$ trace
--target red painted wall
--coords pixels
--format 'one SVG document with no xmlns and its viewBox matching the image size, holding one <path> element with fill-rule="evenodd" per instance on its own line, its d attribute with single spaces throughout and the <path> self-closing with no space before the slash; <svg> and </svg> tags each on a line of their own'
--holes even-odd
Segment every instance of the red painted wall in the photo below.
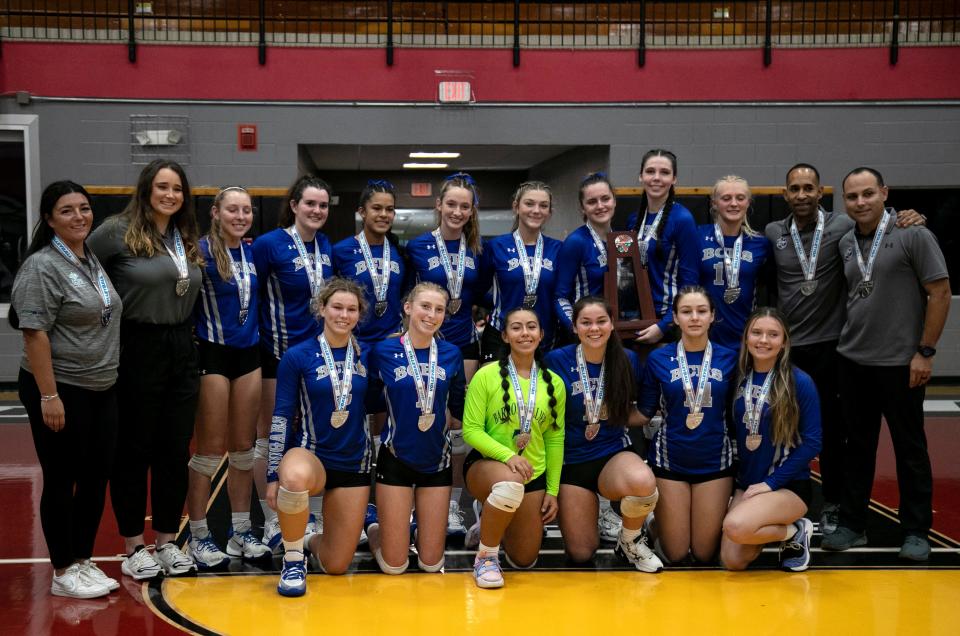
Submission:
<svg viewBox="0 0 960 636">
<path fill-rule="evenodd" d="M 128 63 L 125 44 L 40 43 L 4 41 L 0 61 L 0 92 L 23 91 L 45 96 L 267 100 L 435 101 L 437 86 L 436 70 L 456 70 L 472 72 L 475 97 L 481 102 L 632 102 L 655 101 L 849 100 L 960 99 L 960 47 L 903 47 L 897 66 L 890 66 L 888 48 L 774 49 L 772 66 L 763 68 L 761 50 L 648 50 L 645 68 L 637 67 L 637 51 L 522 50 L 520 67 L 514 69 L 510 49 L 396 49 L 394 67 L 385 66 L 385 49 L 323 48 L 268 48 L 266 66 L 259 66 L 255 47 L 139 45 L 137 63 Z"/>
</svg>

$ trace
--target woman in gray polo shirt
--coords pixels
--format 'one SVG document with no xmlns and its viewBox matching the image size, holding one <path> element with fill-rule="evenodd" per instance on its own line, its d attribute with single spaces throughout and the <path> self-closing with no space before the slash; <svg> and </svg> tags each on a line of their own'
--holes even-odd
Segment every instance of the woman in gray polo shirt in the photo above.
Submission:
<svg viewBox="0 0 960 636">
<path fill-rule="evenodd" d="M 51 594 L 76 598 L 92 598 L 106 595 L 120 586 L 90 561 L 102 511 L 117 432 L 117 405 L 114 387 L 117 378 L 121 300 L 99 263 L 84 243 L 94 222 L 88 194 L 80 184 L 60 180 L 47 186 L 40 200 L 40 216 L 26 259 L 14 280 L 10 323 L 23 331 L 24 350 L 19 377 L 19 397 L 27 412 L 44 480 L 39 512 L 54 571 Z"/>
<path fill-rule="evenodd" d="M 175 545 L 187 492 L 189 451 L 199 388 L 197 353 L 192 334 L 192 313 L 200 289 L 202 260 L 198 247 L 198 234 L 189 184 L 181 165 L 167 160 L 154 160 L 142 170 L 135 191 L 123 213 L 105 220 L 91 235 L 89 243 L 116 286 L 124 304 L 118 386 L 119 421 L 116 458 L 111 481 L 111 499 L 127 556 L 121 567 L 123 573 L 138 580 L 156 577 L 162 571 L 169 576 L 195 572 L 196 564 Z M 157 547 L 155 555 L 146 550 L 144 535 L 148 470 L 151 478 L 150 496 L 152 521 Z"/>
</svg>

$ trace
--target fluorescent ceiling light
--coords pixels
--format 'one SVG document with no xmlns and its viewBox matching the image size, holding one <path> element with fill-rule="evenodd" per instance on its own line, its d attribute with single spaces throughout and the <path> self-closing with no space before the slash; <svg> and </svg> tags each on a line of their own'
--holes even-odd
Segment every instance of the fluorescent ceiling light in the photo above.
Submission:
<svg viewBox="0 0 960 636">
<path fill-rule="evenodd" d="M 409 153 L 409 157 L 413 159 L 453 159 L 461 157 L 461 153 L 457 152 L 430 152 L 423 151 L 419 152 L 413 152 Z"/>
<path fill-rule="evenodd" d="M 409 163 L 404 163 L 403 166 L 404 169 L 444 169 L 448 167 L 448 163 L 426 163 L 413 162 Z"/>
</svg>

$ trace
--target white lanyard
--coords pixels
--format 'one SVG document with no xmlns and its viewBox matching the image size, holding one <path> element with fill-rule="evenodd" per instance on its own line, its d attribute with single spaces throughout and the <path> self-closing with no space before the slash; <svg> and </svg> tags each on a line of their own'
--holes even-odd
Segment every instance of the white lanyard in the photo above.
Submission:
<svg viewBox="0 0 960 636">
<path fill-rule="evenodd" d="M 543 261 L 542 257 L 543 253 L 543 238 L 542 234 L 538 233 L 534 256 L 532 265 L 527 254 L 525 245 L 518 231 L 513 231 L 513 237 L 519 260 L 523 273 L 525 284 L 525 291 L 528 296 L 536 294 L 542 268 Z"/>
<path fill-rule="evenodd" d="M 537 362 L 532 362 L 530 373 L 528 397 L 525 403 L 518 375 L 512 356 L 508 356 L 508 370 L 511 384 L 513 388 L 517 404 L 518 417 L 520 429 L 517 441 L 518 449 L 523 450 L 529 442 L 531 437 L 530 433 L 535 412 L 537 381 Z"/>
<path fill-rule="evenodd" d="M 240 309 L 239 314 L 239 321 L 241 325 L 245 324 L 248 316 L 251 293 L 251 280 L 244 249 L 242 241 L 240 247 L 241 261 L 239 269 L 229 248 L 226 249 L 228 256 L 230 260 L 234 278 L 238 287 Z"/>
<path fill-rule="evenodd" d="M 657 213 L 651 226 L 646 226 L 646 222 L 648 215 L 648 210 L 645 210 L 638 237 L 639 241 L 639 251 L 642 265 L 646 267 L 648 260 L 649 243 L 655 234 L 656 228 L 659 227 L 664 211 L 662 206 Z"/>
<path fill-rule="evenodd" d="M 319 245 L 319 241 L 314 236 L 314 252 L 313 267 L 310 266 L 310 261 L 303 241 L 294 225 L 288 229 L 292 237 L 299 256 L 307 275 L 311 291 L 311 298 L 315 298 L 324 282 L 322 270 L 322 260 Z"/>
<path fill-rule="evenodd" d="M 106 327 L 110 321 L 112 313 L 112 301 L 106 277 L 96 258 L 87 249 L 84 244 L 84 252 L 96 277 L 96 282 L 91 271 L 84 267 L 77 256 L 55 234 L 51 242 L 54 247 L 66 260 L 77 268 L 97 289 L 102 303 L 101 324 Z"/>
<path fill-rule="evenodd" d="M 178 278 L 175 289 L 178 296 L 182 296 L 186 294 L 190 287 L 188 265 L 182 238 L 178 228 L 174 224 L 173 233 L 174 250 L 171 250 L 169 246 L 164 241 L 164 246 L 174 263 L 178 271 Z"/>
<path fill-rule="evenodd" d="M 445 242 L 439 230 L 438 228 L 432 232 L 439 255 L 439 259 L 446 275 L 447 279 L 447 288 L 450 294 L 451 301 L 460 300 L 465 273 L 466 249 L 466 243 L 462 234 L 459 240 L 458 257 L 456 268 L 453 267 L 450 261 L 450 256 L 446 248 Z"/>
<path fill-rule="evenodd" d="M 708 377 L 710 373 L 710 365 L 712 358 L 712 344 L 708 341 L 704 351 L 699 373 L 696 393 L 694 393 L 690 370 L 688 366 L 684 347 L 681 340 L 677 344 L 677 359 L 683 387 L 690 408 L 690 412 L 687 417 L 687 426 L 692 429 L 697 427 L 702 422 L 703 416 L 701 408 L 705 393 L 705 388 L 708 383 Z"/>
<path fill-rule="evenodd" d="M 605 267 L 607 264 L 607 259 L 606 246 L 589 222 L 585 224 L 593 240 L 597 253 L 598 262 L 601 267 Z"/>
<path fill-rule="evenodd" d="M 366 266 L 371 278 L 374 289 L 375 298 L 378 303 L 385 302 L 389 284 L 391 257 L 390 241 L 384 238 L 382 258 L 381 261 L 382 266 L 378 272 L 370 247 L 363 232 L 356 235 Z"/>
<path fill-rule="evenodd" d="M 805 295 L 811 295 L 817 286 L 815 278 L 817 261 L 821 245 L 825 222 L 825 217 L 822 209 L 818 209 L 816 226 L 812 239 L 810 254 L 808 258 L 804 250 L 795 219 L 790 223 L 790 230 L 791 236 L 804 278 L 804 283 L 801 283 L 801 292 Z"/>
<path fill-rule="evenodd" d="M 409 333 L 401 336 L 400 340 L 403 346 L 407 362 L 412 374 L 416 390 L 420 403 L 421 416 L 419 417 L 418 426 L 422 431 L 428 430 L 433 423 L 435 418 L 433 411 L 436 392 L 438 373 L 438 348 L 435 338 L 431 337 L 429 352 L 427 381 L 425 382 L 412 344 L 409 340 Z"/>
<path fill-rule="evenodd" d="M 344 424 L 348 416 L 347 405 L 352 388 L 352 382 L 354 363 L 354 350 L 352 342 L 348 341 L 344 362 L 342 377 L 337 373 L 335 361 L 330 347 L 323 333 L 318 338 L 323 358 L 327 368 L 335 404 L 335 410 L 331 417 L 331 423 L 334 428 L 338 428 Z"/>
</svg>

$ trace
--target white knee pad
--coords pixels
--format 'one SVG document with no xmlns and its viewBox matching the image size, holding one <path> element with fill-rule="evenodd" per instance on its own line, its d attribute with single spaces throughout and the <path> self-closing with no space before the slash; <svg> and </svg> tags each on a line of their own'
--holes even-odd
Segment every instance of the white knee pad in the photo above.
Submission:
<svg viewBox="0 0 960 636">
<path fill-rule="evenodd" d="M 656 488 L 651 495 L 645 496 L 626 496 L 621 499 L 620 505 L 622 516 L 634 518 L 644 517 L 654 510 L 659 497 L 658 491 Z"/>
<path fill-rule="evenodd" d="M 254 447 L 248 448 L 250 449 L 239 451 L 232 451 L 228 453 L 229 465 L 241 471 L 251 470 L 254 465 L 256 451 Z"/>
<path fill-rule="evenodd" d="M 418 566 L 421 571 L 429 573 L 433 573 L 441 571 L 443 569 L 445 562 L 445 557 L 441 557 L 438 563 L 432 565 L 428 565 L 423 562 L 418 555 Z"/>
<path fill-rule="evenodd" d="M 258 459 L 267 460 L 269 453 L 269 438 L 259 438 L 255 441 L 254 452 L 254 460 Z"/>
<path fill-rule="evenodd" d="M 204 455 L 194 454 L 188 463 L 188 467 L 196 472 L 211 479 L 216 473 L 221 460 L 221 456 Z"/>
<path fill-rule="evenodd" d="M 511 513 L 515 512 L 522 502 L 524 494 L 524 487 L 521 483 L 510 481 L 501 481 L 494 484 L 486 501 L 496 508 Z"/>
<path fill-rule="evenodd" d="M 395 575 L 399 575 L 404 573 L 408 568 L 409 562 L 408 558 L 402 566 L 392 566 L 386 563 L 382 556 L 382 551 L 378 549 L 373 553 L 382 572 L 386 574 Z"/>
<path fill-rule="evenodd" d="M 277 509 L 287 514 L 293 514 L 300 513 L 308 508 L 309 491 L 291 492 L 280 485 L 277 497 Z"/>
<path fill-rule="evenodd" d="M 526 570 L 531 569 L 536 566 L 538 559 L 535 558 L 533 562 L 526 566 L 520 566 L 513 562 L 508 552 L 505 549 L 504 555 L 507 562 L 512 569 L 519 570 Z"/>
</svg>

